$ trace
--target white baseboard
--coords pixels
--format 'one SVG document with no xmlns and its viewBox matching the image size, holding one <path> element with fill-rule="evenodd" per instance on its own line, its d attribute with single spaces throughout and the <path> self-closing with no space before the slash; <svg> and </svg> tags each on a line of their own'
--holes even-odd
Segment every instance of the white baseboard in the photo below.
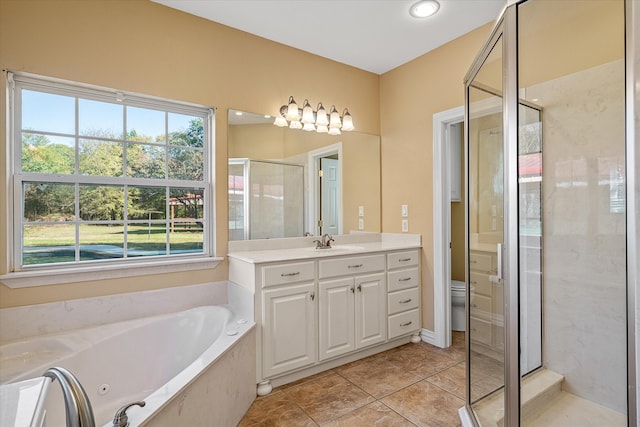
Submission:
<svg viewBox="0 0 640 427">
<path fill-rule="evenodd" d="M 423 341 L 432 345 L 436 345 L 435 342 L 435 332 L 428 330 L 423 328 L 420 332 L 420 336 L 422 340 Z"/>
</svg>

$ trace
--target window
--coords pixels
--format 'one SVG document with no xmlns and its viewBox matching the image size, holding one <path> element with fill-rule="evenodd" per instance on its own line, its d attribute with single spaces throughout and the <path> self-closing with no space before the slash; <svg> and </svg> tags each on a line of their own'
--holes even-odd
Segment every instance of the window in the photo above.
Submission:
<svg viewBox="0 0 640 427">
<path fill-rule="evenodd" d="M 13 258 L 10 272 L 97 265 L 125 265 L 135 262 L 164 263 L 169 259 L 212 258 L 213 247 L 212 132 L 213 109 L 176 102 L 26 75 L 9 75 L 12 90 L 13 204 Z"/>
</svg>

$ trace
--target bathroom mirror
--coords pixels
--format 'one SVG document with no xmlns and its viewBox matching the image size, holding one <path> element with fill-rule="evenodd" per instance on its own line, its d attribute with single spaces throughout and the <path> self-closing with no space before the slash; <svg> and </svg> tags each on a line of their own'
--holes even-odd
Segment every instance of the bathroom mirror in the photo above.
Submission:
<svg viewBox="0 0 640 427">
<path fill-rule="evenodd" d="M 326 233 L 339 234 L 355 231 L 380 232 L 381 193 L 380 182 L 380 136 L 354 131 L 335 136 L 273 126 L 274 117 L 230 109 L 228 113 L 229 229 L 229 240 L 238 240 L 302 236 L 306 233 L 317 235 Z"/>
</svg>

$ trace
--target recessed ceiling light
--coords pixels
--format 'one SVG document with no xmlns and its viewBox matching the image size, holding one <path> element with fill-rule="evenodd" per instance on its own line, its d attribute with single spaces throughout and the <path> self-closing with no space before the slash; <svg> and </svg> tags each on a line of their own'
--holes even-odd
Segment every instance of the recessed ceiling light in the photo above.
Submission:
<svg viewBox="0 0 640 427">
<path fill-rule="evenodd" d="M 411 15 L 416 18 L 423 18 L 428 17 L 434 15 L 438 11 L 440 7 L 439 3 L 435 0 L 421 0 L 411 6 L 409 11 Z"/>
</svg>

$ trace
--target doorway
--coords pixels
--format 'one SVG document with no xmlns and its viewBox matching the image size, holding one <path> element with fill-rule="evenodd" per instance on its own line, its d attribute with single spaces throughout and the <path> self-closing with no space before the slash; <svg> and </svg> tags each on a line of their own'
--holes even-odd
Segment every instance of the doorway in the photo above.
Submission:
<svg viewBox="0 0 640 427">
<path fill-rule="evenodd" d="M 330 234 L 342 234 L 342 143 L 338 143 L 309 152 L 308 159 L 308 174 L 309 192 L 307 223 L 307 230 L 315 235 Z"/>
<path fill-rule="evenodd" d="M 464 121 L 464 107 L 460 106 L 455 108 L 438 113 L 433 116 L 433 154 L 434 160 L 433 164 L 434 192 L 433 200 L 434 214 L 434 226 L 433 230 L 434 242 L 434 298 L 435 306 L 433 338 L 430 343 L 442 348 L 451 346 L 451 223 L 452 177 L 457 175 L 450 173 L 451 148 L 455 139 L 459 142 L 461 126 Z M 463 182 L 461 172 L 456 176 Z M 459 194 L 460 199 L 464 199 L 464 194 Z"/>
</svg>

